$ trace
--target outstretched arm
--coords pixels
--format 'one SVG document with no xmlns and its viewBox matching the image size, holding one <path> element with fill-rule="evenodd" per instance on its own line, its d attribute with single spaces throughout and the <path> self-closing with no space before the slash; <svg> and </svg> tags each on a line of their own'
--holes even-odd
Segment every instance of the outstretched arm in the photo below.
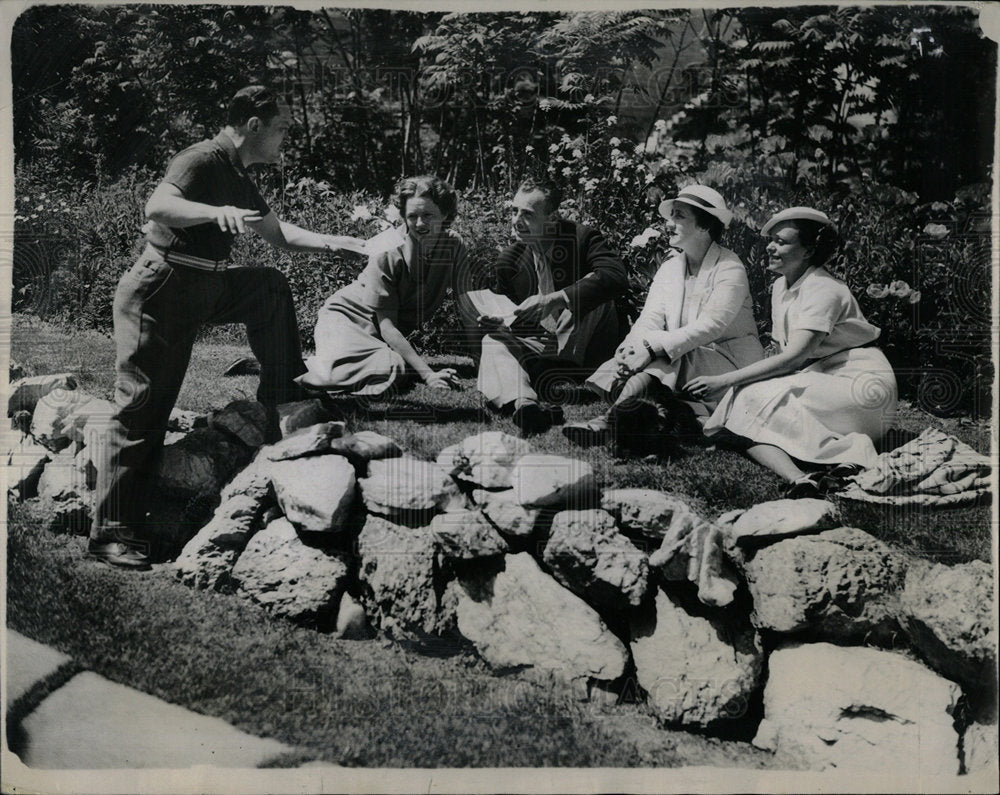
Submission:
<svg viewBox="0 0 1000 795">
<path fill-rule="evenodd" d="M 784 375 L 796 371 L 809 361 L 827 333 L 819 331 L 798 329 L 790 333 L 788 345 L 782 352 L 731 372 L 715 376 L 699 376 L 689 381 L 685 386 L 685 391 L 699 400 L 730 388 Z"/>
<path fill-rule="evenodd" d="M 432 387 L 440 389 L 449 389 L 455 386 L 456 371 L 451 368 L 443 368 L 438 371 L 433 370 L 414 349 L 407 339 L 399 330 L 391 318 L 379 313 L 378 318 L 379 330 L 384 341 L 403 358 L 407 365 L 417 373 L 424 383 Z"/>
<path fill-rule="evenodd" d="M 322 234 L 310 231 L 293 224 L 279 220 L 274 213 L 270 212 L 262 219 L 251 227 L 274 247 L 290 251 L 348 251 L 358 254 L 364 255 L 364 241 L 354 237 Z"/>
<path fill-rule="evenodd" d="M 260 223 L 263 219 L 258 210 L 240 208 L 232 206 L 215 206 L 189 200 L 185 198 L 180 188 L 170 182 L 161 182 L 150 197 L 145 206 L 146 217 L 168 227 L 183 228 L 206 223 L 217 223 L 222 232 L 241 233 L 246 231 L 248 224 Z"/>
</svg>

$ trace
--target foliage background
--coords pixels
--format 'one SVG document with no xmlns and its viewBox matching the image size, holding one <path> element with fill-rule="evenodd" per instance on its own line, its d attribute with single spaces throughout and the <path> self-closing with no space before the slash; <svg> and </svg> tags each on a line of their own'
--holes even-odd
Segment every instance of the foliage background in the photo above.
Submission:
<svg viewBox="0 0 1000 795">
<path fill-rule="evenodd" d="M 883 329 L 882 345 L 897 371 L 904 395 L 939 413 L 990 411 L 990 182 L 994 133 L 996 45 L 980 33 L 975 9 L 954 5 L 472 14 L 244 6 L 32 6 L 17 19 L 12 36 L 16 178 L 13 310 L 108 333 L 115 284 L 138 251 L 142 206 L 170 155 L 219 129 L 228 96 L 251 80 L 278 86 L 297 118 L 281 166 L 259 172 L 260 185 L 280 216 L 310 228 L 369 237 L 378 232 L 392 185 L 403 175 L 430 170 L 452 181 L 464 196 L 457 228 L 485 266 L 508 239 L 507 198 L 526 173 L 547 172 L 566 187 L 565 215 L 599 226 L 627 260 L 636 308 L 662 251 L 656 205 L 683 184 L 700 180 L 723 191 L 738 216 L 724 242 L 747 262 L 761 333 L 769 330 L 769 298 L 756 231 L 772 211 L 796 204 L 817 206 L 839 221 L 844 241 L 832 269 L 849 283 L 867 315 Z M 282 268 L 294 287 L 303 339 L 308 346 L 318 304 L 361 269 L 358 260 L 283 254 L 252 240 L 239 240 L 236 255 L 245 262 Z M 432 352 L 448 342 L 456 319 L 446 307 L 416 340 Z"/>
</svg>

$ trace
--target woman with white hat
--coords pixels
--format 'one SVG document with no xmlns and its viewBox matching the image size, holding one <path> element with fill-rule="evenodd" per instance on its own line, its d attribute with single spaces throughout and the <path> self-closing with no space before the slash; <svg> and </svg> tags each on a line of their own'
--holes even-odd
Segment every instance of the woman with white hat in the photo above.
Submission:
<svg viewBox="0 0 1000 795">
<path fill-rule="evenodd" d="M 743 447 L 749 457 L 769 468 L 789 482 L 784 495 L 790 497 L 816 496 L 836 482 L 836 476 L 875 464 L 875 443 L 894 422 L 898 390 L 891 366 L 882 352 L 873 346 L 881 330 L 867 322 L 849 288 L 822 267 L 838 246 L 837 228 L 825 214 L 812 208 L 794 207 L 775 214 L 760 231 L 767 240 L 768 269 L 780 275 L 772 291 L 772 335 L 780 350 L 776 355 L 729 373 L 696 377 L 687 384 L 687 391 L 697 398 L 724 395 L 704 429 L 710 435 L 726 431 L 725 437 Z M 833 481 L 818 472 L 806 473 L 816 465 L 832 465 Z"/>
<path fill-rule="evenodd" d="M 740 257 L 717 243 L 733 216 L 720 193 L 704 185 L 691 185 L 681 190 L 676 198 L 660 203 L 659 212 L 666 221 L 667 241 L 678 251 L 661 265 L 654 277 L 640 316 L 612 359 L 600 366 L 585 384 L 614 404 L 608 411 L 584 422 L 565 424 L 562 433 L 578 444 L 599 444 L 611 439 L 616 408 L 631 400 L 656 393 L 664 395 L 683 388 L 688 380 L 700 374 L 717 374 L 732 371 L 761 359 L 764 354 L 757 335 L 746 271 Z M 716 403 L 707 398 L 692 406 L 705 417 Z"/>
</svg>

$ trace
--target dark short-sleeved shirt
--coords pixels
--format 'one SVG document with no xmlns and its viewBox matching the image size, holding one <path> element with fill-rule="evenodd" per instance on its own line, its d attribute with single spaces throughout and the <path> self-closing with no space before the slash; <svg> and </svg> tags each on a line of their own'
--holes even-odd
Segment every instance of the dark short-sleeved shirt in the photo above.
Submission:
<svg viewBox="0 0 1000 795">
<path fill-rule="evenodd" d="M 162 181 L 176 186 L 187 200 L 215 206 L 234 206 L 239 208 L 256 210 L 264 217 L 270 210 L 239 158 L 232 140 L 222 131 L 215 138 L 194 144 L 176 155 L 169 164 Z M 151 220 L 144 228 L 147 240 L 155 245 L 185 254 L 212 260 L 228 259 L 235 235 L 221 231 L 215 221 L 183 228 L 169 227 Z"/>
</svg>

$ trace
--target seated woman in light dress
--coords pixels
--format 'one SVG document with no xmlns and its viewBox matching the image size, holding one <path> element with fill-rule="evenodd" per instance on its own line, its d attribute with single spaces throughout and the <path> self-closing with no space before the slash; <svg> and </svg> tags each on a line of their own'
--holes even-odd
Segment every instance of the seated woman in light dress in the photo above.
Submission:
<svg viewBox="0 0 1000 795">
<path fill-rule="evenodd" d="M 581 446 L 609 441 L 614 434 L 615 407 L 639 397 L 682 390 L 689 379 L 700 374 L 716 374 L 732 371 L 763 358 L 763 351 L 757 335 L 747 277 L 743 263 L 736 254 L 717 243 L 733 216 L 720 193 L 706 186 L 694 185 L 683 188 L 675 199 L 662 202 L 658 210 L 664 218 L 668 241 L 676 252 L 660 266 L 652 282 L 642 312 L 612 360 L 600 366 L 585 384 L 613 404 L 606 412 L 583 422 L 565 424 L 562 433 Z M 708 394 L 700 404 L 691 407 L 705 416 L 716 406 Z"/>
<path fill-rule="evenodd" d="M 468 263 L 466 248 L 460 237 L 449 228 L 457 213 L 457 196 L 451 185 L 434 176 L 418 176 L 402 180 L 396 188 L 395 204 L 405 225 L 380 236 L 366 266 L 357 279 L 332 295 L 319 310 L 315 334 L 316 353 L 306 361 L 308 372 L 296 379 L 304 386 L 337 395 L 379 395 L 416 377 L 431 387 L 445 390 L 455 387 L 456 371 L 451 368 L 433 369 L 407 340 L 407 336 L 424 324 L 443 302 L 449 286 L 458 296 L 457 284 Z"/>
<path fill-rule="evenodd" d="M 696 377 L 687 384 L 687 391 L 696 398 L 723 397 L 705 426 L 706 433 L 741 446 L 748 456 L 789 481 L 783 492 L 788 497 L 818 496 L 841 476 L 875 464 L 875 444 L 894 422 L 897 400 L 897 384 L 889 361 L 874 344 L 881 330 L 867 322 L 849 288 L 822 267 L 837 249 L 837 228 L 825 214 L 812 208 L 794 207 L 775 214 L 760 231 L 767 240 L 768 269 L 780 275 L 772 291 L 772 336 L 780 350 L 776 355 L 729 373 Z"/>
</svg>

